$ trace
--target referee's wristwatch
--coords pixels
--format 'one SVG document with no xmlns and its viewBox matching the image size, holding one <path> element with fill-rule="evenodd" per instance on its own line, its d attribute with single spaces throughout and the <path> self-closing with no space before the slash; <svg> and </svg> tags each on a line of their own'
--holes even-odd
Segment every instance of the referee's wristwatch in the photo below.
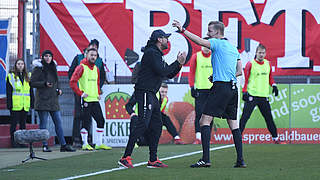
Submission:
<svg viewBox="0 0 320 180">
<path fill-rule="evenodd" d="M 183 27 L 182 26 L 182 30 L 179 32 L 183 34 L 184 33 L 186 29 Z"/>
</svg>

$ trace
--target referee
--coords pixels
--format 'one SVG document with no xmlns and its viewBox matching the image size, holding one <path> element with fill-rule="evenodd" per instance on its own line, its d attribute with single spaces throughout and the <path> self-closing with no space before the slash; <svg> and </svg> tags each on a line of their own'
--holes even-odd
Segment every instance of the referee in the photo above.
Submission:
<svg viewBox="0 0 320 180">
<path fill-rule="evenodd" d="M 239 123 L 236 119 L 237 115 L 238 93 L 236 83 L 236 76 L 241 75 L 241 64 L 239 52 L 224 36 L 224 23 L 217 21 L 213 21 L 209 22 L 207 35 L 212 38 L 208 40 L 203 39 L 183 28 L 178 21 L 174 20 L 173 27 L 177 27 L 180 32 L 197 44 L 208 48 L 212 51 L 211 62 L 213 70 L 213 75 L 212 77 L 213 85 L 210 90 L 210 94 L 207 99 L 200 121 L 202 146 L 203 150 L 203 155 L 201 159 L 190 167 L 194 168 L 205 167 L 210 167 L 211 164 L 209 156 L 210 152 L 209 148 L 210 146 L 211 131 L 210 124 L 215 116 L 216 117 L 227 119 L 228 125 L 232 132 L 237 155 L 237 160 L 234 166 L 235 168 L 246 167 L 242 154 L 242 139 L 239 127 Z"/>
<path fill-rule="evenodd" d="M 162 130 L 162 124 L 159 101 L 156 96 L 156 94 L 159 90 L 161 83 L 164 78 L 173 78 L 180 70 L 186 59 L 186 54 L 185 52 L 177 54 L 177 60 L 169 65 L 163 60 L 163 53 L 162 51 L 168 48 L 168 39 L 171 34 L 167 34 L 163 31 L 159 29 L 152 32 L 150 37 L 144 50 L 144 55 L 142 56 L 140 69 L 138 73 L 137 82 L 135 85 L 134 95 L 138 104 L 138 120 L 129 136 L 129 138 L 123 157 L 118 162 L 118 164 L 127 168 L 133 168 L 131 155 L 137 138 L 145 134 L 149 148 L 149 160 L 147 166 L 149 168 L 159 168 L 168 167 L 157 158 L 157 151 L 158 145 Z"/>
</svg>

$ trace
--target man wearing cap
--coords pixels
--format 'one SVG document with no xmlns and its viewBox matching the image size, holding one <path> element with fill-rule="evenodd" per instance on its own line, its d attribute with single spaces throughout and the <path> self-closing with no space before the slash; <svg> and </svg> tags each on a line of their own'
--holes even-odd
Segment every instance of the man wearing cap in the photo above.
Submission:
<svg viewBox="0 0 320 180">
<path fill-rule="evenodd" d="M 163 31 L 159 29 L 152 32 L 151 36 L 145 47 L 141 62 L 141 66 L 137 76 L 137 82 L 134 87 L 135 89 L 134 94 L 136 98 L 138 106 L 138 120 L 135 127 L 130 135 L 123 157 L 118 162 L 118 164 L 127 168 L 133 168 L 131 155 L 137 138 L 145 133 L 149 148 L 149 160 L 147 166 L 149 168 L 159 168 L 168 167 L 157 158 L 157 151 L 158 145 L 162 130 L 162 124 L 160 110 L 160 105 L 156 95 L 164 78 L 173 78 L 180 70 L 186 59 L 186 52 L 178 53 L 176 61 L 169 65 L 163 60 L 163 53 L 162 51 L 168 48 L 168 39 L 171 34 L 167 34 Z"/>
</svg>

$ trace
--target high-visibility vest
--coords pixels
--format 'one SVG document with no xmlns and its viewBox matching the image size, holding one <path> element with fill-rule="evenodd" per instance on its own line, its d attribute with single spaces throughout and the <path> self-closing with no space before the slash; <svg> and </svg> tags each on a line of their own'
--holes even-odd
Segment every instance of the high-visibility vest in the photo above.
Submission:
<svg viewBox="0 0 320 180">
<path fill-rule="evenodd" d="M 168 102 L 168 98 L 167 97 L 163 97 L 162 100 L 160 108 L 161 113 L 162 112 L 164 112 L 167 104 Z M 160 98 L 160 92 L 157 92 L 156 96 L 159 101 Z"/>
<path fill-rule="evenodd" d="M 197 63 L 195 75 L 195 85 L 196 89 L 209 89 L 212 87 L 212 83 L 207 78 L 213 74 L 213 69 L 211 63 L 211 54 L 209 57 L 205 57 L 202 55 L 202 51 L 200 51 L 197 53 L 197 57 L 196 62 Z"/>
<path fill-rule="evenodd" d="M 24 79 L 24 81 L 23 83 L 21 82 L 19 77 L 16 77 L 14 73 L 10 73 L 8 76 L 8 79 L 13 89 L 12 98 L 12 110 L 15 111 L 19 111 L 23 110 L 25 111 L 29 111 L 30 107 L 30 86 L 28 82 Z"/>
<path fill-rule="evenodd" d="M 251 61 L 252 64 L 248 84 L 247 90 L 250 95 L 260 97 L 268 97 L 269 93 L 269 80 L 270 70 L 270 66 L 269 62 L 265 59 L 263 64 L 259 64 L 254 60 Z"/>
<path fill-rule="evenodd" d="M 81 64 L 83 66 L 84 70 L 82 75 L 80 79 L 79 80 L 79 89 L 85 93 L 88 94 L 88 97 L 84 98 L 84 101 L 89 102 L 97 102 L 99 101 L 98 96 L 99 96 L 98 87 L 98 75 L 97 68 L 95 65 L 92 71 L 87 65 Z"/>
</svg>

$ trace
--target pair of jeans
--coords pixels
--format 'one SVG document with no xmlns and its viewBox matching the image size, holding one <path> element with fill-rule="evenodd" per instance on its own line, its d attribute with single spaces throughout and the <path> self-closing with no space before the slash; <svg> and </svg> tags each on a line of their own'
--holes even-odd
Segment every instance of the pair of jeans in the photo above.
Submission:
<svg viewBox="0 0 320 180">
<path fill-rule="evenodd" d="M 43 111 L 39 110 L 38 112 L 37 110 L 40 120 L 40 129 L 47 129 L 47 127 L 49 113 L 54 123 L 55 127 L 55 131 L 57 135 L 60 145 L 65 145 L 66 143 L 64 136 L 63 130 L 62 127 L 61 116 L 60 111 Z M 47 146 L 48 145 L 47 141 L 43 141 L 43 146 Z"/>
</svg>

